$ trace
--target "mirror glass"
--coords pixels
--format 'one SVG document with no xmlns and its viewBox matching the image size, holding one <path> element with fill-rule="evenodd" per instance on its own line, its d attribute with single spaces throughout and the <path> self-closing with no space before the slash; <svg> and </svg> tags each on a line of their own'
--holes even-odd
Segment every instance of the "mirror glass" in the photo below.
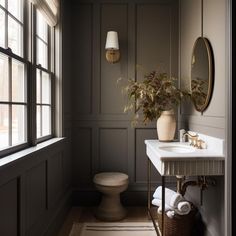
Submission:
<svg viewBox="0 0 236 236">
<path fill-rule="evenodd" d="M 195 42 L 193 49 L 191 61 L 191 89 L 193 102 L 195 107 L 197 111 L 203 112 L 207 107 L 209 104 L 211 98 L 213 87 L 213 56 L 211 48 L 209 41 L 205 38 L 203 37 L 199 37 Z"/>
</svg>

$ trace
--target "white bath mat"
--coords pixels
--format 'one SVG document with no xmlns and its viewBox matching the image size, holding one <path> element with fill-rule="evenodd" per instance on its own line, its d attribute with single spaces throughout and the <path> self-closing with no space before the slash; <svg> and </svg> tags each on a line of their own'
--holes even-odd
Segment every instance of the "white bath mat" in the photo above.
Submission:
<svg viewBox="0 0 236 236">
<path fill-rule="evenodd" d="M 110 223 L 100 222 L 96 222 L 94 223 L 74 223 L 73 225 L 69 236 L 156 236 L 156 233 L 154 228 L 152 222 L 126 222 L 122 223 L 118 222 Z"/>
</svg>

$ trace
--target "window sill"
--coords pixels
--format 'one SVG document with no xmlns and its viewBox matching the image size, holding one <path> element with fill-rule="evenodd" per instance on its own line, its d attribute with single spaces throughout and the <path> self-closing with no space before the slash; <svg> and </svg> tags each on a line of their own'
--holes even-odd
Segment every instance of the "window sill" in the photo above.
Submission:
<svg viewBox="0 0 236 236">
<path fill-rule="evenodd" d="M 10 155 L 4 157 L 0 159 L 0 167 L 4 166 L 8 164 L 24 157 L 31 154 L 38 152 L 38 151 L 50 146 L 65 139 L 65 138 L 61 137 L 63 138 L 53 138 L 44 142 L 40 143 L 35 146 L 28 148 L 27 148 L 23 150 Z"/>
</svg>

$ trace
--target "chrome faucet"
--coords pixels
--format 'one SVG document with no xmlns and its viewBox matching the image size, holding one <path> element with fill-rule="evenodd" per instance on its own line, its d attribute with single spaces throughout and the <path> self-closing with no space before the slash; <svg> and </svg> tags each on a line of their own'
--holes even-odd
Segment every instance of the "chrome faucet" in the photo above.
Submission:
<svg viewBox="0 0 236 236">
<path fill-rule="evenodd" d="M 199 139 L 199 137 L 197 133 L 191 132 L 191 133 L 188 131 L 184 131 L 186 132 L 183 132 L 181 139 L 182 140 L 184 140 L 187 135 L 189 142 L 190 140 L 190 146 L 196 147 L 198 149 L 202 149 L 206 148 L 206 144 L 203 140 Z"/>
</svg>

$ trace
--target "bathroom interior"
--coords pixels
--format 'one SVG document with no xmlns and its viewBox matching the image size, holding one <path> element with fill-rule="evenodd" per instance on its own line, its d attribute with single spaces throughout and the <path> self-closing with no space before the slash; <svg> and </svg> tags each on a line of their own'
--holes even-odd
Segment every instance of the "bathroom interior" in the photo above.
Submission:
<svg viewBox="0 0 236 236">
<path fill-rule="evenodd" d="M 168 219 L 162 210 L 160 222 L 153 215 L 158 214 L 151 201 L 155 190 L 161 186 L 176 192 L 184 191 L 184 199 L 196 207 L 195 228 L 188 236 L 232 236 L 232 202 L 231 198 L 232 182 L 232 155 L 231 151 L 232 139 L 231 118 L 232 114 L 231 33 L 232 0 L 0 0 L 0 116 L 0 180 L 0 236 L 95 236 L 118 235 L 116 234 L 80 233 L 81 228 L 73 234 L 74 224 L 83 222 L 119 222 L 150 223 L 153 232 L 144 235 L 186 236 L 180 233 L 168 234 L 165 223 Z M 176 126 L 173 139 L 168 142 L 158 142 L 157 125 L 156 119 L 145 124 L 140 116 L 136 125 L 132 125 L 134 112 L 123 112 L 128 100 L 122 89 L 129 79 L 142 82 L 144 74 L 156 70 L 164 72 L 169 76 L 177 78 L 176 85 L 180 88 L 191 91 L 194 63 L 199 59 L 205 66 L 208 86 L 206 100 L 203 107 L 199 107 L 191 101 L 183 101 L 175 110 Z M 104 197 L 100 184 L 108 181 L 114 188 L 124 176 L 126 186 L 115 196 L 121 199 L 121 206 L 127 213 L 112 221 L 99 216 L 99 205 Z M 207 54 L 206 61 L 195 53 L 196 42 L 198 38 L 205 39 Z M 115 55 L 107 55 L 111 51 L 107 48 L 108 32 L 117 32 Z M 164 208 L 168 200 L 168 193 L 162 190 L 159 195 L 165 199 L 158 206 Z M 192 136 L 200 137 L 204 145 L 200 147 L 195 143 L 189 143 Z M 19 76 L 23 82 L 17 89 L 13 86 Z M 112 202 L 108 210 L 116 209 L 118 199 L 116 203 Z M 14 99 L 14 91 L 20 88 L 19 96 Z M 16 112 L 14 106 L 25 107 Z M 187 220 L 182 222 L 182 227 L 186 227 Z M 44 81 L 49 81 L 49 86 L 45 86 Z M 14 64 L 18 66 L 15 71 Z"/>
</svg>

